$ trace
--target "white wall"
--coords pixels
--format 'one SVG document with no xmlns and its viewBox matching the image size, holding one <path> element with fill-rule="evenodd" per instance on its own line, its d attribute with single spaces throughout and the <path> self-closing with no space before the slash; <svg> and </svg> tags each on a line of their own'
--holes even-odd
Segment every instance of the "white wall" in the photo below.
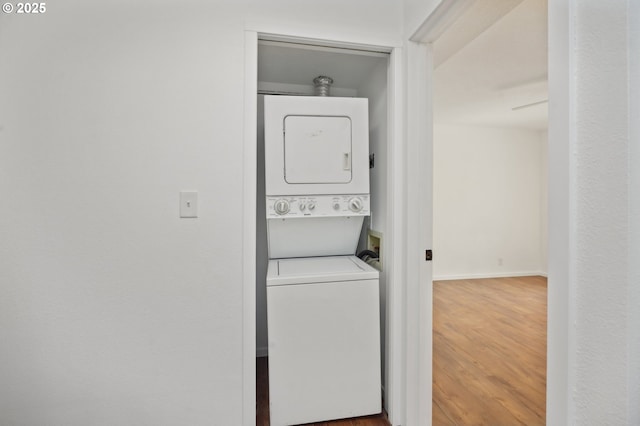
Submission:
<svg viewBox="0 0 640 426">
<path fill-rule="evenodd" d="M 603 3 L 595 0 L 566 2 L 551 0 L 549 4 L 550 22 L 550 74 L 549 173 L 550 177 L 549 256 L 548 381 L 547 424 L 637 424 L 640 395 L 638 371 L 640 322 L 637 314 L 639 265 L 637 260 L 639 233 L 637 221 L 639 187 L 635 165 L 638 160 L 637 103 L 638 5 L 622 0 Z"/>
<path fill-rule="evenodd" d="M 371 217 L 366 220 L 363 231 L 361 249 L 366 248 L 367 234 L 367 227 L 382 234 L 382 244 L 384 244 L 388 228 L 388 173 L 388 139 L 387 106 L 388 102 L 387 89 L 387 81 L 388 61 L 381 61 L 367 76 L 363 76 L 364 85 L 358 89 L 358 96 L 369 98 L 369 152 L 375 155 L 375 166 L 370 171 Z M 382 367 L 382 383 L 385 390 L 388 379 L 387 353 L 385 349 L 387 344 L 387 324 L 386 320 L 388 270 L 383 263 L 383 269 L 380 274 L 381 357 Z M 385 403 L 389 401 L 384 394 Z M 383 246 L 380 251 L 385 251 Z"/>
<path fill-rule="evenodd" d="M 375 154 L 375 167 L 370 170 L 371 218 L 367 218 L 366 225 L 379 232 L 386 233 L 387 223 L 388 196 L 387 189 L 387 182 L 388 158 L 387 154 L 388 143 L 387 132 L 388 128 L 387 119 L 387 77 L 388 61 L 380 61 L 370 72 L 368 76 L 363 76 L 363 85 L 358 88 L 358 96 L 368 98 L 369 118 L 369 154 Z M 366 233 L 363 233 L 362 248 L 366 248 Z"/>
<path fill-rule="evenodd" d="M 124 2 L 115 0 L 89 4 L 70 0 L 51 3 L 43 16 L 0 15 L 0 191 L 5 199 L 0 205 L 0 396 L 0 424 L 113 425 L 242 424 L 242 156 L 244 30 L 246 25 L 265 25 L 274 30 L 298 30 L 302 36 L 331 38 L 375 44 L 396 44 L 400 38 L 401 11 L 391 2 L 354 1 L 341 5 L 341 14 L 296 1 Z M 185 189 L 200 191 L 199 219 L 178 219 L 178 191 Z"/>
<path fill-rule="evenodd" d="M 443 0 L 431 0 L 427 1 L 423 0 L 403 0 L 404 10 L 404 33 L 407 38 L 411 37 L 418 28 L 424 21 Z"/>
<path fill-rule="evenodd" d="M 530 275 L 546 273 L 542 248 L 546 243 L 543 239 L 542 203 L 546 198 L 546 187 L 544 177 L 543 147 L 546 143 L 545 135 L 539 131 L 505 128 L 436 124 L 434 128 L 434 262 L 434 279 L 451 279 Z"/>
<path fill-rule="evenodd" d="M 630 245 L 628 257 L 629 280 L 628 290 L 629 294 L 627 303 L 628 317 L 627 322 L 629 371 L 627 375 L 628 379 L 629 404 L 628 424 L 640 424 L 640 404 L 632 402 L 640 400 L 640 308 L 640 264 L 638 260 L 640 256 L 640 167 L 636 167 L 640 162 L 640 120 L 636 119 L 640 116 L 640 2 L 629 2 L 629 69 L 629 156 L 628 160 L 629 174 L 628 186 L 629 190 L 629 227 Z"/>
<path fill-rule="evenodd" d="M 630 170 L 638 166 L 630 162 L 630 151 L 633 144 L 629 139 L 629 121 L 638 119 L 629 115 L 628 106 L 630 91 L 628 75 L 628 1 L 618 0 L 604 3 L 594 0 L 575 2 L 575 65 L 576 69 L 575 150 L 575 269 L 575 361 L 575 385 L 572 396 L 575 407 L 575 424 L 631 424 L 628 416 L 630 405 L 637 405 L 640 398 L 627 387 L 630 362 L 627 348 L 633 337 L 638 335 L 639 323 L 630 321 L 630 313 L 638 308 L 628 306 L 629 291 L 639 284 L 630 280 L 629 271 L 637 271 L 638 266 L 630 267 L 629 262 L 637 263 L 639 259 L 630 259 L 630 229 L 629 202 L 639 189 L 629 186 Z"/>
</svg>

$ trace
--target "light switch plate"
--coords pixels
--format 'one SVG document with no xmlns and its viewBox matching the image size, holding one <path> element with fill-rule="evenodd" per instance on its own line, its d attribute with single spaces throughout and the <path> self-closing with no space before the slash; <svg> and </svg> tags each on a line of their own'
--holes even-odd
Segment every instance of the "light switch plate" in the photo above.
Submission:
<svg viewBox="0 0 640 426">
<path fill-rule="evenodd" d="M 180 191 L 180 218 L 198 218 L 198 191 Z"/>
</svg>

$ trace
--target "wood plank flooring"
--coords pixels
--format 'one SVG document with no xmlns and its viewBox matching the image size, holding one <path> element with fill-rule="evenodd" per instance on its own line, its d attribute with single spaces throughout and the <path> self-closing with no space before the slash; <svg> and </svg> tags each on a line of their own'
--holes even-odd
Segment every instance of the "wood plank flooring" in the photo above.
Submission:
<svg viewBox="0 0 640 426">
<path fill-rule="evenodd" d="M 269 415 L 268 375 L 268 357 L 256 358 L 256 389 L 257 395 L 256 418 L 256 426 L 270 426 Z M 305 426 L 388 426 L 390 425 L 385 414 L 381 413 L 382 414 L 369 416 L 331 421 L 311 423 Z"/>
<path fill-rule="evenodd" d="M 433 426 L 466 425 L 545 425 L 546 383 L 546 279 L 542 277 L 507 278 L 446 281 L 434 282 L 433 301 Z"/>
</svg>

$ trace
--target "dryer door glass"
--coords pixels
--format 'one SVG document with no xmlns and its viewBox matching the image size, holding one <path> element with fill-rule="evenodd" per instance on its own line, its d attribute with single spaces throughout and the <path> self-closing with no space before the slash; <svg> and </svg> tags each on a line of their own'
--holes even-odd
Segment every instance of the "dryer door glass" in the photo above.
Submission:
<svg viewBox="0 0 640 426">
<path fill-rule="evenodd" d="M 284 118 L 284 164 L 285 182 L 292 184 L 329 183 L 349 183 L 352 178 L 352 162 L 351 121 L 349 117 L 331 116 L 309 116 L 289 115 Z"/>
</svg>

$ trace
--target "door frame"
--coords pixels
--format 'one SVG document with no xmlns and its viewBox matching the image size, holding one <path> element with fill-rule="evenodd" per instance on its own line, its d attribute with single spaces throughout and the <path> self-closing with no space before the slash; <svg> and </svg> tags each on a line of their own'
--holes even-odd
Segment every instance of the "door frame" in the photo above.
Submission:
<svg viewBox="0 0 640 426">
<path fill-rule="evenodd" d="M 406 219 L 405 238 L 407 250 L 405 257 L 406 280 L 405 289 L 405 338 L 404 342 L 406 361 L 406 402 L 405 425 L 431 425 L 432 414 L 432 263 L 426 256 L 425 250 L 431 249 L 432 239 L 432 142 L 431 86 L 432 75 L 431 45 L 410 40 L 405 43 L 407 83 L 405 87 L 406 99 L 406 153 L 407 157 L 406 180 L 407 201 L 404 215 Z"/>
<path fill-rule="evenodd" d="M 387 82 L 387 116 L 388 200 L 388 226 L 385 238 L 388 275 L 387 286 L 387 379 L 385 393 L 387 397 L 387 412 L 392 425 L 404 425 L 405 403 L 405 339 L 404 292 L 403 287 L 405 275 L 404 251 L 406 230 L 404 218 L 406 193 L 404 189 L 406 156 L 404 138 L 404 94 L 403 48 L 398 46 L 365 45 L 359 42 L 312 39 L 296 34 L 275 34 L 271 31 L 245 30 L 244 103 L 243 162 L 243 231 L 242 240 L 243 268 L 242 291 L 242 398 L 243 426 L 255 425 L 256 407 L 255 363 L 256 357 L 256 246 L 257 142 L 258 40 L 263 37 L 273 40 L 295 41 L 324 46 L 390 52 Z"/>
<path fill-rule="evenodd" d="M 548 153 L 549 170 L 548 175 L 548 228 L 554 232 L 549 232 L 548 249 L 547 365 L 546 424 L 565 424 L 573 417 L 572 413 L 575 409 L 572 404 L 569 391 L 575 382 L 575 374 L 570 367 L 574 365 L 575 337 L 571 327 L 575 319 L 572 256 L 574 204 L 571 188 L 575 167 L 571 153 L 575 144 L 575 125 L 573 119 L 575 88 L 572 77 L 575 67 L 571 20 L 574 1 L 548 0 L 548 32 L 549 36 L 548 69 L 549 90 Z M 408 49 L 409 55 L 407 62 L 410 73 L 412 63 L 422 63 L 415 56 L 424 56 L 423 63 L 426 68 L 421 70 L 422 76 L 408 78 L 407 96 L 427 96 L 425 112 L 430 126 L 432 121 L 431 92 L 433 83 L 430 45 L 447 30 L 472 2 L 465 0 L 442 0 L 411 36 L 408 42 L 428 47 Z M 431 352 L 427 358 L 423 356 L 420 363 L 407 363 L 407 377 L 420 375 L 422 380 L 428 380 L 428 390 L 414 383 L 414 389 L 420 389 L 421 401 L 431 401 Z M 431 403 L 428 412 L 420 407 L 415 398 L 407 398 L 407 425 L 431 425 Z M 431 317 L 432 303 L 413 303 L 420 312 L 412 314 L 415 319 Z M 420 332 L 413 332 L 422 343 L 422 351 L 426 350 L 426 342 L 431 343 L 431 331 L 425 328 Z M 420 275 L 420 269 L 414 264 L 407 264 L 408 277 L 428 278 Z M 432 192 L 430 187 L 425 195 L 410 189 L 408 196 L 409 200 L 418 197 L 429 198 Z M 421 217 L 432 217 L 432 204 L 418 210 Z M 433 144 L 432 135 L 429 130 L 424 149 L 431 149 Z M 409 246 L 414 247 L 416 243 L 408 233 Z M 414 172 L 410 181 L 419 176 Z M 409 122 L 409 132 L 415 131 Z M 427 164 L 433 167 L 432 157 Z M 406 329 L 411 330 L 411 321 Z M 408 357 L 412 349 L 408 347 Z"/>
<path fill-rule="evenodd" d="M 257 240 L 256 212 L 257 206 L 257 74 L 258 33 L 254 31 L 245 31 L 244 52 L 244 107 L 243 160 L 243 217 L 242 254 L 243 268 L 242 291 L 242 426 L 255 425 L 256 419 L 256 282 L 257 262 L 256 258 Z"/>
</svg>

